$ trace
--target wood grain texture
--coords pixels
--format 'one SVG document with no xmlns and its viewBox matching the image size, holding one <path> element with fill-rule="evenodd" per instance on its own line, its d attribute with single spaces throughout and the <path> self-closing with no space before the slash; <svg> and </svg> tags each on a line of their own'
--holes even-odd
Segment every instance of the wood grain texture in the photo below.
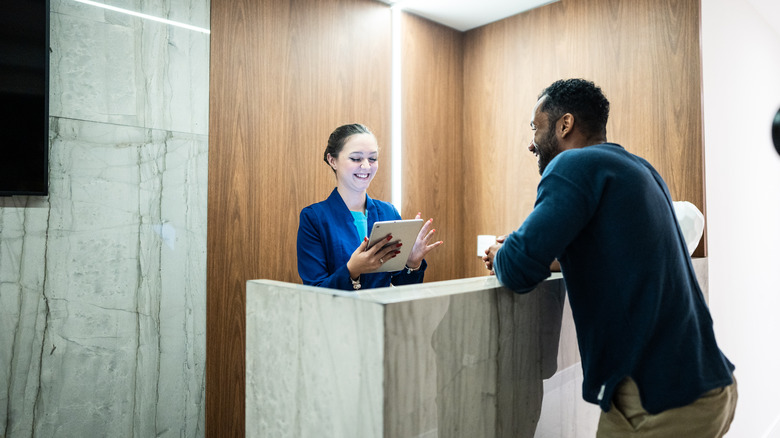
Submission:
<svg viewBox="0 0 780 438">
<path fill-rule="evenodd" d="M 245 290 L 246 280 L 263 278 L 299 283 L 295 256 L 298 216 L 302 207 L 327 198 L 336 180 L 322 158 L 329 133 L 340 124 L 358 122 L 368 125 L 379 139 L 382 162 L 390 163 L 390 111 L 390 12 L 388 6 L 369 0 L 307 1 L 273 0 L 259 2 L 214 0 L 212 6 L 208 209 L 206 427 L 208 436 L 244 436 Z M 374 198 L 390 199 L 390 169 L 376 175 L 369 194 Z"/>
<path fill-rule="evenodd" d="M 556 79 L 582 76 L 601 86 L 611 103 L 608 139 L 645 158 L 657 169 L 669 186 L 673 199 L 690 201 L 706 214 L 704 199 L 703 149 L 701 103 L 701 67 L 699 37 L 699 1 L 635 0 L 562 0 L 558 2 L 467 32 L 464 44 L 464 178 L 468 181 L 464 197 L 472 204 L 469 208 L 484 214 L 466 215 L 463 230 L 467 240 L 478 234 L 505 234 L 517 228 L 532 209 L 539 177 L 535 159 L 526 148 L 531 139 L 530 122 L 532 109 L 540 91 Z M 484 266 L 477 260 L 467 266 L 466 275 L 484 275 Z M 706 235 L 694 256 L 706 256 Z"/>
<path fill-rule="evenodd" d="M 404 217 L 411 217 L 418 211 L 432 218 L 444 246 L 431 255 L 426 281 L 486 275 L 474 250 L 476 234 L 504 234 L 516 229 L 532 209 L 539 178 L 534 157 L 525 149 L 532 136 L 528 125 L 538 93 L 557 78 L 587 77 L 601 86 L 613 105 L 607 137 L 650 161 L 667 181 L 674 199 L 691 201 L 706 214 L 704 196 L 699 29 L 700 6 L 697 0 L 565 0 L 461 34 L 411 15 L 403 17 L 403 115 Z M 246 280 L 264 278 L 298 283 L 295 253 L 296 232 L 300 208 L 325 198 L 336 183 L 331 171 L 321 160 L 328 134 L 341 123 L 362 122 L 373 128 L 380 144 L 381 170 L 372 184 L 370 196 L 390 200 L 390 12 L 386 5 L 372 0 L 265 0 L 212 0 L 208 207 L 206 427 L 208 436 L 244 436 L 244 321 Z M 707 255 L 704 242 L 694 255 Z"/>
<path fill-rule="evenodd" d="M 463 191 L 465 182 L 462 177 L 463 157 L 461 153 L 463 101 L 463 33 L 413 15 L 404 13 L 402 23 L 402 105 L 403 217 L 412 217 L 421 211 L 425 219 L 434 218 L 435 240 L 443 240 L 444 244 L 428 255 L 425 282 L 461 278 L 465 265 L 464 254 L 470 251 L 464 245 L 462 224 L 464 211 Z"/>
</svg>

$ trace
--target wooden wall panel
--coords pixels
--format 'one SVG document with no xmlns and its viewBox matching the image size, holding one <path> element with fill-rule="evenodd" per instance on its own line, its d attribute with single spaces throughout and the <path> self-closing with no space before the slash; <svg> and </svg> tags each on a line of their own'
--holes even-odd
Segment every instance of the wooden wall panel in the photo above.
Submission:
<svg viewBox="0 0 780 438">
<path fill-rule="evenodd" d="M 434 217 L 435 239 L 445 242 L 427 257 L 428 265 L 425 282 L 464 278 L 464 255 L 467 251 L 462 237 L 463 229 L 464 200 L 462 196 L 464 185 L 462 174 L 463 163 L 461 151 L 462 138 L 463 90 L 463 33 L 410 14 L 402 14 L 402 105 L 403 217 L 412 217 L 422 211 L 424 219 Z"/>
<path fill-rule="evenodd" d="M 391 26 L 388 6 L 371 0 L 263 0 L 212 0 L 211 38 L 207 298 L 206 430 L 208 436 L 244 436 L 245 281 L 260 278 L 300 283 L 295 259 L 298 214 L 305 205 L 325 199 L 335 185 L 335 177 L 322 158 L 329 133 L 341 123 L 363 122 L 373 129 L 382 147 L 390 142 Z M 390 199 L 390 169 L 376 175 L 369 195 L 382 199 Z M 390 163 L 390 147 L 382 148 L 382 160 Z"/>
<path fill-rule="evenodd" d="M 555 3 L 467 32 L 464 44 L 464 177 L 466 182 L 465 198 L 470 210 L 483 213 L 465 215 L 464 234 L 468 240 L 479 234 L 504 234 L 516 229 L 532 209 L 539 177 L 535 158 L 526 148 L 532 137 L 529 125 L 532 109 L 541 90 L 557 79 L 582 76 L 599 84 L 612 104 L 607 138 L 651 162 L 665 179 L 675 200 L 688 200 L 705 213 L 704 191 L 699 28 L 700 5 L 698 0 L 562 0 Z M 465 268 L 469 276 L 484 275 L 484 267 L 477 259 Z M 706 234 L 695 255 L 706 256 Z"/>
<path fill-rule="evenodd" d="M 557 78 L 581 76 L 591 79 L 602 87 L 613 105 L 607 137 L 654 163 L 669 185 L 675 199 L 689 200 L 704 211 L 704 193 L 698 0 L 565 0 L 461 34 L 414 16 L 404 16 L 403 113 L 404 218 L 419 212 L 433 217 L 444 246 L 431 256 L 427 281 L 485 275 L 484 267 L 475 254 L 476 234 L 500 234 L 514 230 L 531 211 L 539 178 L 534 157 L 526 149 L 532 135 L 528 125 L 538 92 Z M 326 197 L 336 182 L 321 157 L 329 133 L 339 124 L 362 121 L 373 129 L 381 146 L 381 170 L 373 182 L 370 196 L 390 200 L 390 12 L 387 5 L 371 0 L 235 0 L 212 0 L 208 222 L 206 424 L 208 436 L 244 436 L 244 342 L 245 282 L 256 277 L 299 283 L 294 252 L 299 209 Z M 696 255 L 707 255 L 704 243 Z"/>
</svg>

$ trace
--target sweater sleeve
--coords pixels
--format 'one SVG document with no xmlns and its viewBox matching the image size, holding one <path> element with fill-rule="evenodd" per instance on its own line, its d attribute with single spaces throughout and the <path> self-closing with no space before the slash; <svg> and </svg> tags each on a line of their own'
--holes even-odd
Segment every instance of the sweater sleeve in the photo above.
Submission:
<svg viewBox="0 0 780 438">
<path fill-rule="evenodd" d="M 509 235 L 495 257 L 494 264 L 494 271 L 501 284 L 519 293 L 524 293 L 532 290 L 541 282 L 550 276 L 550 266 L 554 259 L 562 254 L 569 244 L 585 226 L 595 210 L 599 185 L 587 177 L 589 169 L 570 159 L 566 160 L 563 153 L 552 161 L 539 184 L 534 209 L 520 227 Z"/>
</svg>

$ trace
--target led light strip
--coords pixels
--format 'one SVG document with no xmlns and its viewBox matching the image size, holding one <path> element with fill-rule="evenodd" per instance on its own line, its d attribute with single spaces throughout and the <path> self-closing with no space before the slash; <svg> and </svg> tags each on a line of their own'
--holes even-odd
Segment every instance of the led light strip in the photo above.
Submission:
<svg viewBox="0 0 780 438">
<path fill-rule="evenodd" d="M 149 15 L 133 11 L 112 6 L 102 3 L 96 2 L 89 0 L 73 0 L 81 3 L 102 8 L 116 12 L 154 21 L 191 30 L 208 34 L 210 34 L 210 30 L 203 28 L 182 23 Z"/>
<path fill-rule="evenodd" d="M 401 7 L 397 3 L 391 7 L 391 49 L 392 53 L 391 80 L 391 149 L 392 153 L 391 168 L 391 202 L 402 215 L 402 151 L 401 124 L 402 120 L 401 97 Z"/>
</svg>

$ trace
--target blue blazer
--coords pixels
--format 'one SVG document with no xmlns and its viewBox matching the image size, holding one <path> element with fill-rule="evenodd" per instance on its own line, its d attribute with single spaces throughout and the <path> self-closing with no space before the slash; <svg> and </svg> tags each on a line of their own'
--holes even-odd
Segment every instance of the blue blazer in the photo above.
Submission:
<svg viewBox="0 0 780 438">
<path fill-rule="evenodd" d="M 361 243 L 352 215 L 335 187 L 329 197 L 324 201 L 307 206 L 301 211 L 297 239 L 297 262 L 299 275 L 304 284 L 353 291 L 353 285 L 346 265 L 352 254 Z M 361 289 L 383 287 L 394 285 L 422 283 L 427 263 L 423 260 L 421 268 L 410 273 L 405 269 L 400 271 L 365 274 L 360 275 Z M 400 215 L 392 204 L 374 199 L 366 195 L 367 225 L 369 233 L 375 221 L 394 220 L 402 219 Z"/>
</svg>

